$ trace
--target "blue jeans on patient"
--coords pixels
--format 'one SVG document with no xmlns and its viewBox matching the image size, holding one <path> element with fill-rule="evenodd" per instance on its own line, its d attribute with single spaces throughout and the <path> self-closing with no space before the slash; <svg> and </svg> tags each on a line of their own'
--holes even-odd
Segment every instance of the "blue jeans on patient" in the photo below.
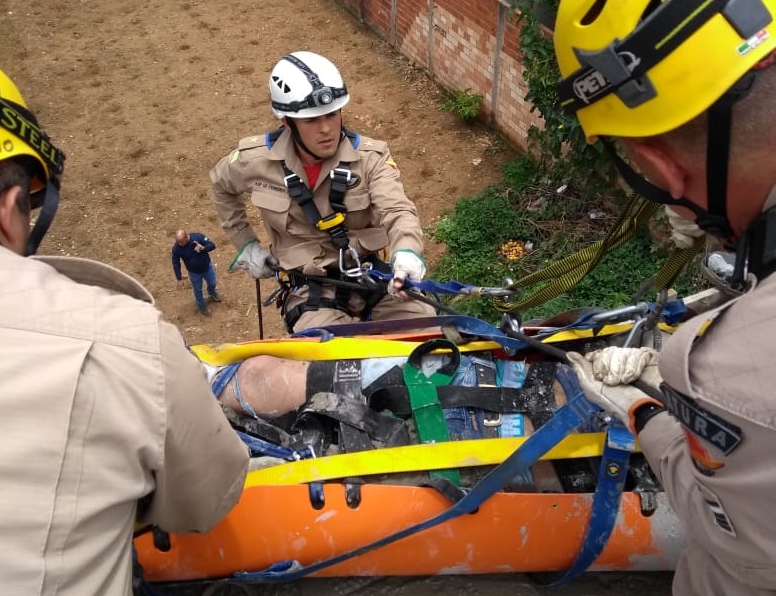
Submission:
<svg viewBox="0 0 776 596">
<path fill-rule="evenodd" d="M 205 306 L 202 284 L 203 284 L 203 280 L 206 282 L 208 295 L 213 296 L 217 295 L 216 286 L 216 272 L 213 263 L 211 262 L 207 271 L 203 273 L 188 272 L 197 306 L 201 308 Z"/>
</svg>

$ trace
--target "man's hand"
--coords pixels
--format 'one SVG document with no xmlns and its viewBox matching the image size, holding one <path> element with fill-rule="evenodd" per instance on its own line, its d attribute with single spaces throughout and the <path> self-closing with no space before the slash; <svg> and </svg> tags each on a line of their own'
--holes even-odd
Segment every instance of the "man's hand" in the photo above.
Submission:
<svg viewBox="0 0 776 596">
<path fill-rule="evenodd" d="M 663 406 L 659 402 L 649 397 L 641 390 L 626 384 L 639 379 L 643 382 L 657 389 L 662 380 L 657 369 L 657 353 L 649 348 L 624 348 L 611 347 L 589 353 L 584 356 L 575 352 L 569 352 L 567 356 L 588 398 L 605 410 L 611 413 L 634 432 L 633 416 L 636 409 L 643 404 L 652 403 Z"/>
<path fill-rule="evenodd" d="M 387 288 L 389 293 L 404 298 L 408 298 L 405 292 L 402 292 L 405 282 L 408 278 L 412 281 L 421 281 L 424 277 L 426 273 L 426 265 L 423 259 L 412 250 L 404 249 L 400 249 L 395 252 L 391 261 L 393 276 L 389 282 Z"/>
<path fill-rule="evenodd" d="M 176 285 L 178 290 L 183 289 L 185 286 L 185 281 L 182 279 L 178 279 Z"/>
<path fill-rule="evenodd" d="M 694 243 L 696 238 L 703 236 L 705 232 L 699 228 L 695 222 L 680 215 L 668 206 L 664 207 L 671 233 L 671 239 L 677 248 L 682 249 L 691 247 Z"/>
<path fill-rule="evenodd" d="M 257 279 L 268 278 L 272 277 L 278 269 L 279 265 L 278 259 L 254 240 L 244 245 L 229 266 L 229 270 L 244 269 L 248 271 L 251 276 Z"/>
<path fill-rule="evenodd" d="M 194 241 L 194 248 L 195 252 L 199 253 L 200 252 L 204 249 L 204 246 L 198 242 L 196 241 Z"/>
</svg>

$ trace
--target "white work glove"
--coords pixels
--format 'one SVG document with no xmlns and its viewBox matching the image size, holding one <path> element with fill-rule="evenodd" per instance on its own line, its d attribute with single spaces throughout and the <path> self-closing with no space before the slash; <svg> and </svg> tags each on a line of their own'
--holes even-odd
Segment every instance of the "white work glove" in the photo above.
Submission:
<svg viewBox="0 0 776 596">
<path fill-rule="evenodd" d="M 584 355 L 574 352 L 566 353 L 588 399 L 613 415 L 634 432 L 632 416 L 638 407 L 647 403 L 662 404 L 635 387 L 624 383 L 629 383 L 638 379 L 657 390 L 662 380 L 657 369 L 657 353 L 649 348 L 626 348 L 610 347 Z M 616 384 L 608 384 L 611 380 Z"/>
<path fill-rule="evenodd" d="M 256 240 L 247 243 L 242 247 L 237 255 L 229 265 L 229 270 L 244 269 L 248 271 L 251 276 L 257 279 L 268 278 L 272 277 L 279 266 L 279 261 L 273 254 L 262 247 Z"/>
<path fill-rule="evenodd" d="M 677 248 L 682 249 L 691 247 L 694 243 L 696 238 L 703 236 L 705 232 L 699 228 L 695 222 L 680 215 L 667 205 L 664 207 L 671 233 L 671 240 Z"/>
<path fill-rule="evenodd" d="M 647 347 L 637 348 L 626 348 L 610 346 L 606 348 L 586 354 L 585 359 L 592 363 L 592 369 L 595 379 L 603 381 L 607 385 L 612 386 L 616 385 L 629 384 L 643 376 L 652 378 L 643 380 L 648 383 L 657 375 L 657 381 L 654 386 L 660 385 L 659 374 L 656 367 L 658 355 L 656 350 Z"/>
<path fill-rule="evenodd" d="M 426 265 L 423 259 L 413 251 L 408 249 L 399 249 L 394 254 L 391 261 L 393 276 L 388 285 L 388 292 L 394 295 L 400 294 L 405 282 L 408 278 L 412 281 L 421 281 L 424 277 L 426 273 Z"/>
</svg>

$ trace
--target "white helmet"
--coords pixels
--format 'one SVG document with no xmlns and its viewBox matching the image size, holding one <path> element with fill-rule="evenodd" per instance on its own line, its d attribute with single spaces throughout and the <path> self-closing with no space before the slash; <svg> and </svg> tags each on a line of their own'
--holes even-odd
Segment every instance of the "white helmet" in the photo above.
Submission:
<svg viewBox="0 0 776 596">
<path fill-rule="evenodd" d="M 349 102 L 349 95 L 338 69 L 327 59 L 313 52 L 301 51 L 285 55 L 280 59 L 271 72 L 269 82 L 272 110 L 277 117 L 306 118 L 313 118 L 339 110 Z"/>
</svg>

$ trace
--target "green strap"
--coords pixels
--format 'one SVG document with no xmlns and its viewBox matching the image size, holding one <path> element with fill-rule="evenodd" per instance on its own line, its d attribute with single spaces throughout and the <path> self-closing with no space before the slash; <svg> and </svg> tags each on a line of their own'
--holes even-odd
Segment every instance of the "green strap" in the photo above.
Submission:
<svg viewBox="0 0 776 596">
<path fill-rule="evenodd" d="M 450 384 L 454 375 L 460 364 L 460 352 L 456 344 L 446 339 L 440 338 L 426 341 L 412 351 L 403 369 L 403 378 L 408 390 L 413 417 L 421 443 L 448 442 L 450 437 L 443 411 L 437 395 L 436 387 Z M 452 359 L 428 377 L 422 370 L 422 357 L 440 349 L 451 352 Z M 454 469 L 431 471 L 429 476 L 443 478 L 460 487 L 460 477 L 458 471 Z"/>
</svg>

